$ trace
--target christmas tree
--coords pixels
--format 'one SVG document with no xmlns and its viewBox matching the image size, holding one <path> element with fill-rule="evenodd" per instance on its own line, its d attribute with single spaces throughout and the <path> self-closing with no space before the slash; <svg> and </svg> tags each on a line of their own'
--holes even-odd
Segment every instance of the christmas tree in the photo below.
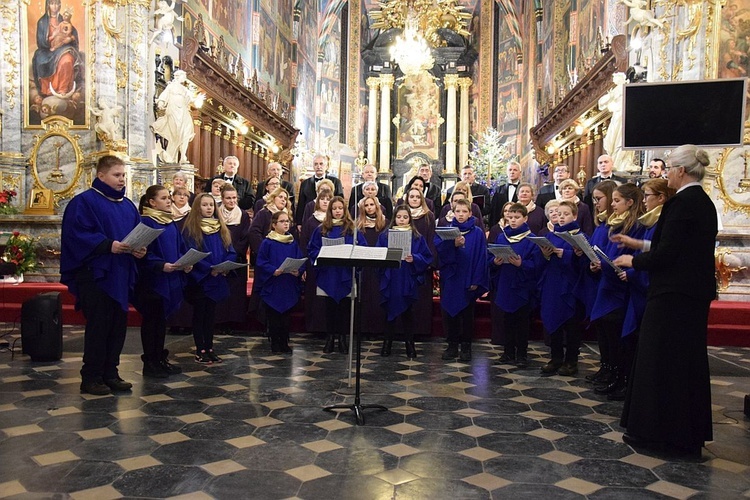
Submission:
<svg viewBox="0 0 750 500">
<path fill-rule="evenodd" d="M 474 169 L 477 182 L 485 185 L 494 190 L 495 186 L 503 181 L 506 175 L 504 167 L 510 158 L 510 154 L 508 149 L 504 143 L 500 132 L 489 126 L 479 137 L 472 140 L 471 149 L 469 153 L 470 161 Z"/>
</svg>

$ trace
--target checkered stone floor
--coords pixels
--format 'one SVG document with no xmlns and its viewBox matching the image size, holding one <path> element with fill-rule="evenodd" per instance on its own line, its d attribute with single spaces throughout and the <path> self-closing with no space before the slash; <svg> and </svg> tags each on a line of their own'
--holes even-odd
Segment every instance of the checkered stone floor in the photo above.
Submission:
<svg viewBox="0 0 750 500">
<path fill-rule="evenodd" d="M 410 362 L 398 341 L 390 358 L 380 358 L 378 342 L 363 342 L 362 403 L 384 404 L 388 411 L 365 410 L 366 426 L 356 426 L 350 410 L 323 412 L 322 406 L 352 402 L 344 354 L 323 355 L 321 340 L 307 336 L 295 337 L 293 357 L 271 355 L 267 342 L 259 337 L 219 336 L 215 346 L 225 363 L 206 366 L 194 363 L 190 337 L 169 337 L 170 349 L 185 372 L 162 381 L 142 378 L 137 346 L 138 331 L 132 328 L 120 370 L 123 378 L 135 384 L 132 393 L 99 397 L 79 394 L 80 352 L 69 352 L 57 363 L 33 363 L 24 356 L 0 353 L 0 497 L 97 499 L 122 498 L 350 498 L 354 499 L 573 498 L 740 498 L 750 496 L 750 425 L 742 413 L 743 398 L 750 390 L 750 349 L 710 349 L 720 375 L 712 379 L 715 439 L 695 461 L 639 454 L 622 442 L 618 420 L 622 406 L 595 394 L 582 377 L 596 367 L 596 354 L 585 348 L 579 377 L 539 377 L 539 367 L 547 361 L 548 350 L 541 344 L 532 344 L 529 369 L 494 364 L 502 349 L 485 342 L 475 344 L 472 363 L 441 362 L 441 342 L 418 343 L 419 357 Z M 66 332 L 66 346 L 80 333 Z"/>
</svg>

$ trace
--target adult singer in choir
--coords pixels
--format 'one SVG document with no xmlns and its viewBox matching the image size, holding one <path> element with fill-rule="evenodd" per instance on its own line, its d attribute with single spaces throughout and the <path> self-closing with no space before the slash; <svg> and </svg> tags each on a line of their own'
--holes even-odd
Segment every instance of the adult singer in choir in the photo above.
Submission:
<svg viewBox="0 0 750 500">
<path fill-rule="evenodd" d="M 380 274 L 378 269 L 373 267 L 364 267 L 361 272 L 359 332 L 366 335 L 381 335 L 385 326 L 386 320 L 385 312 L 380 305 Z M 380 201 L 376 196 L 371 194 L 360 200 L 357 205 L 358 209 L 356 219 L 357 228 L 364 236 L 368 246 L 373 247 L 377 245 L 380 235 L 388 231 L 389 221 L 384 215 Z M 365 184 L 375 184 L 369 181 Z M 365 186 L 365 191 L 370 190 Z"/>
</svg>

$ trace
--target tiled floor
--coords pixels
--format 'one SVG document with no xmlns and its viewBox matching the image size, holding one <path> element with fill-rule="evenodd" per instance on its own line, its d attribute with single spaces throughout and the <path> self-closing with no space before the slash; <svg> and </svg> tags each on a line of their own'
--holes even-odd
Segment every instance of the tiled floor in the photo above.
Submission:
<svg viewBox="0 0 750 500">
<path fill-rule="evenodd" d="M 712 349 L 715 441 L 707 446 L 700 461 L 638 454 L 622 442 L 618 422 L 621 406 L 595 394 L 582 377 L 595 366 L 595 355 L 586 348 L 579 377 L 540 377 L 538 369 L 546 360 L 546 347 L 533 344 L 530 369 L 493 365 L 500 349 L 485 342 L 476 344 L 472 363 L 441 362 L 442 343 L 418 343 L 419 358 L 410 362 L 397 342 L 391 358 L 380 358 L 378 343 L 364 342 L 362 402 L 384 404 L 389 411 L 366 410 L 366 426 L 354 426 L 353 412 L 325 412 L 321 406 L 351 401 L 344 354 L 322 355 L 320 339 L 296 337 L 294 357 L 272 356 L 265 341 L 259 337 L 219 336 L 216 350 L 224 354 L 225 363 L 206 367 L 193 362 L 189 337 L 169 337 L 170 347 L 185 372 L 165 381 L 143 380 L 137 349 L 137 330 L 132 330 L 120 374 L 135 385 L 132 394 L 98 397 L 79 395 L 80 353 L 66 351 L 62 362 L 33 363 L 23 356 L 13 360 L 7 351 L 0 354 L 0 497 L 102 499 L 125 497 L 367 499 L 566 498 L 740 498 L 750 496 L 750 425 L 742 413 L 743 396 L 750 391 L 750 349 Z M 79 345 L 73 332 L 65 347 Z"/>
</svg>

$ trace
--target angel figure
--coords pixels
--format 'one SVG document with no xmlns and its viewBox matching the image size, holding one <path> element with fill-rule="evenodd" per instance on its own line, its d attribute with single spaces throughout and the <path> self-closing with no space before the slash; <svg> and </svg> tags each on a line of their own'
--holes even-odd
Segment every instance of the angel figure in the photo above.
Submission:
<svg viewBox="0 0 750 500">
<path fill-rule="evenodd" d="M 161 152 L 159 156 L 164 163 L 177 163 L 179 154 L 179 163 L 188 163 L 187 154 L 188 145 L 194 137 L 194 128 L 190 108 L 191 103 L 196 99 L 202 97 L 184 85 L 187 79 L 186 73 L 181 69 L 174 72 L 174 78 L 159 95 L 156 102 L 158 109 L 164 110 L 164 114 L 155 120 L 151 125 L 153 132 L 163 139 Z"/>
<path fill-rule="evenodd" d="M 163 33 L 168 33 L 172 36 L 175 20 L 183 21 L 183 17 L 178 16 L 175 11 L 177 0 L 173 0 L 171 4 L 168 4 L 166 0 L 160 0 L 156 3 L 158 7 L 154 13 L 154 17 L 158 18 L 155 23 L 156 27 L 154 32 L 148 44 L 153 44 L 154 40 Z M 172 38 L 168 38 L 167 45 L 171 43 Z"/>
<path fill-rule="evenodd" d="M 118 141 L 118 137 L 119 127 L 117 118 L 120 116 L 121 106 L 117 105 L 113 107 L 109 106 L 106 100 L 103 97 L 99 99 L 99 108 L 93 107 L 91 109 L 92 114 L 97 117 L 97 122 L 95 125 L 95 130 L 99 139 L 106 142 L 111 141 Z"/>
<path fill-rule="evenodd" d="M 642 28 L 654 27 L 663 28 L 663 21 L 655 18 L 654 13 L 647 9 L 647 0 L 620 0 L 621 3 L 630 9 L 628 18 L 625 23 L 626 26 L 633 22 Z"/>
</svg>

